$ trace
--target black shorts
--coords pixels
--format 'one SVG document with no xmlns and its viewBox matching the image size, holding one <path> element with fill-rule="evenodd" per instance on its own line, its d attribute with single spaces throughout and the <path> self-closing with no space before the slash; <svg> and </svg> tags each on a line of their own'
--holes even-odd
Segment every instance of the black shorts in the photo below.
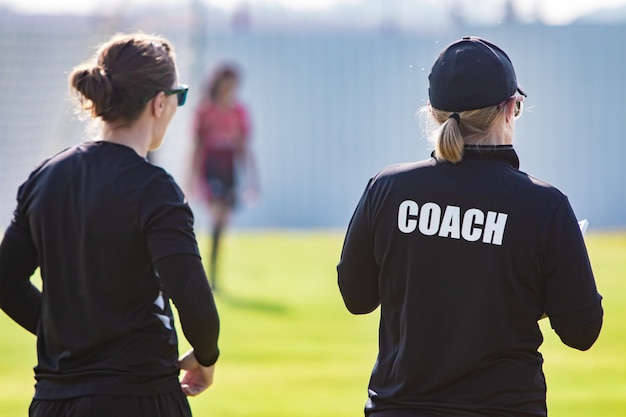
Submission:
<svg viewBox="0 0 626 417">
<path fill-rule="evenodd" d="M 229 150 L 222 151 L 213 151 L 207 155 L 204 167 L 205 180 L 208 186 L 210 200 L 218 201 L 230 206 L 234 206 L 236 194 L 235 190 L 236 182 L 236 164 L 234 151 Z"/>
<path fill-rule="evenodd" d="M 29 417 L 111 417 L 115 416 L 142 417 L 191 417 L 192 413 L 187 399 L 182 391 L 170 393 L 141 396 L 125 396 L 93 395 L 61 400 L 33 400 L 29 409 Z"/>
</svg>

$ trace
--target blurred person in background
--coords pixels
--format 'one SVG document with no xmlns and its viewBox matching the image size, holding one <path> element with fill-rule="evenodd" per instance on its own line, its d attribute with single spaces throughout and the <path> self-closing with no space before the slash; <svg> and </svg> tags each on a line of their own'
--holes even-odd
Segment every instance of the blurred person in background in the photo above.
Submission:
<svg viewBox="0 0 626 417">
<path fill-rule="evenodd" d="M 73 69 L 68 80 L 81 105 L 100 126 L 98 138 L 64 150 L 39 165 L 19 188 L 15 212 L 0 246 L 0 307 L 19 324 L 37 336 L 36 386 L 29 413 L 31 417 L 192 416 L 186 396 L 199 394 L 211 385 L 218 354 L 219 320 L 212 293 L 202 265 L 193 229 L 193 216 L 183 194 L 170 174 L 146 161 L 147 152 L 159 148 L 177 107 L 184 104 L 188 88 L 178 84 L 173 46 L 164 38 L 140 34 L 118 35 L 103 43 L 93 59 Z M 193 348 L 179 359 L 177 335 L 169 299 L 175 302 L 184 334 Z M 29 280 L 39 266 L 43 285 L 41 293 Z M 186 371 L 179 381 L 180 369 Z"/>
<path fill-rule="evenodd" d="M 516 119 L 521 115 L 526 95 L 519 86 L 512 64 L 505 52 L 485 39 L 466 37 L 449 45 L 438 56 L 429 75 L 429 105 L 421 111 L 430 122 L 434 151 L 431 159 L 386 167 L 369 181 L 348 227 L 338 268 L 338 285 L 349 312 L 365 315 L 380 306 L 379 355 L 370 380 L 365 415 L 380 417 L 546 417 L 546 382 L 542 369 L 543 358 L 538 349 L 543 340 L 538 321 L 547 315 L 553 328 L 565 345 L 581 350 L 589 349 L 598 337 L 602 325 L 603 311 L 581 231 L 567 197 L 558 189 L 519 170 L 519 159 L 512 145 Z"/>
<path fill-rule="evenodd" d="M 218 289 L 217 273 L 218 255 L 221 239 L 231 217 L 233 211 L 242 198 L 247 203 L 253 203 L 258 197 L 258 182 L 255 164 L 250 145 L 250 124 L 248 110 L 238 99 L 237 92 L 240 81 L 239 71 L 232 64 L 222 64 L 213 74 L 203 97 L 196 110 L 193 127 L 194 139 L 192 158 L 192 175 L 202 198 L 208 206 L 211 218 L 209 279 L 214 290 Z"/>
</svg>

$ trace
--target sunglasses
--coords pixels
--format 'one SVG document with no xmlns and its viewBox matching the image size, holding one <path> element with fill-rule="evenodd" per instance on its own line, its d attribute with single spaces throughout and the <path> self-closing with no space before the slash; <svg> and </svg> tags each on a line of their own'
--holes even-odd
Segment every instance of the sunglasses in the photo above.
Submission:
<svg viewBox="0 0 626 417">
<path fill-rule="evenodd" d="M 522 115 L 523 111 L 523 106 L 524 96 L 520 95 L 514 95 L 508 99 L 498 105 L 498 108 L 501 109 L 506 105 L 509 100 L 515 100 L 514 117 L 516 119 L 517 119 Z"/>
<path fill-rule="evenodd" d="M 180 85 L 179 87 L 169 90 L 163 92 L 167 96 L 175 94 L 177 95 L 178 106 L 182 106 L 185 104 L 189 87 L 186 85 Z"/>
</svg>

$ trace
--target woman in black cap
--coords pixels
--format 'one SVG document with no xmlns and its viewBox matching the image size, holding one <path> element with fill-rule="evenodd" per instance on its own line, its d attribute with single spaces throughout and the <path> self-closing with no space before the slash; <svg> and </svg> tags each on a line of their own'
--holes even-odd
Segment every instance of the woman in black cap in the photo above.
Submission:
<svg viewBox="0 0 626 417">
<path fill-rule="evenodd" d="M 13 320 L 38 337 L 35 395 L 29 410 L 30 417 L 191 416 L 185 395 L 197 395 L 211 385 L 218 349 L 219 318 L 200 258 L 193 230 L 193 216 L 182 192 L 170 174 L 146 161 L 147 152 L 158 148 L 178 107 L 184 104 L 188 88 L 178 84 L 173 46 L 163 38 L 140 34 L 118 35 L 103 44 L 93 59 L 73 69 L 69 82 L 83 109 L 102 125 L 98 138 L 61 151 L 37 167 L 19 189 L 16 210 L 0 246 L 0 306 Z M 177 337 L 169 299 L 176 304 L 184 334 L 193 348 L 179 359 Z M 44 286 L 42 292 L 28 281 L 38 266 Z M 186 371 L 179 382 L 180 369 Z"/>
<path fill-rule="evenodd" d="M 372 372 L 365 415 L 380 417 L 496 417 L 546 417 L 546 387 L 539 348 L 543 340 L 538 321 L 546 315 L 564 344 L 583 351 L 591 347 L 600 333 L 603 313 L 581 230 L 566 196 L 552 186 L 518 170 L 520 164 L 512 144 L 515 121 L 520 115 L 525 94 L 518 85 L 511 61 L 500 48 L 481 38 L 464 38 L 448 46 L 435 61 L 429 77 L 429 104 L 425 111 L 436 124 L 433 133 L 434 151 L 431 159 L 387 167 L 370 180 L 349 224 L 338 269 L 338 282 L 346 306 L 353 314 L 366 314 L 381 306 L 378 360 Z"/>
</svg>

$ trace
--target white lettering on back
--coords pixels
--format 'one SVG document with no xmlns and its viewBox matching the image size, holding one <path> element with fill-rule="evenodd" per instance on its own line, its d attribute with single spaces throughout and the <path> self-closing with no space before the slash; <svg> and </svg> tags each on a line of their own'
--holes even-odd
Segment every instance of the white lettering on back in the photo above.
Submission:
<svg viewBox="0 0 626 417">
<path fill-rule="evenodd" d="M 463 238 L 468 241 L 476 241 L 480 239 L 482 232 L 482 230 L 476 227 L 474 227 L 476 224 L 481 225 L 484 223 L 484 213 L 477 209 L 470 209 L 465 212 L 464 216 L 461 233 Z"/>
<path fill-rule="evenodd" d="M 500 213 L 488 211 L 484 229 L 483 242 L 485 243 L 489 243 L 497 245 L 501 245 L 502 243 L 505 228 L 508 215 L 504 213 Z"/>
<path fill-rule="evenodd" d="M 424 203 L 420 209 L 418 203 L 412 200 L 405 200 L 399 205 L 397 222 L 398 228 L 402 233 L 409 234 L 417 230 L 425 236 L 432 236 L 437 235 L 442 238 L 462 239 L 469 242 L 481 241 L 487 244 L 502 245 L 505 232 L 508 214 L 487 210 L 487 214 L 478 208 L 471 208 L 461 214 L 461 207 L 449 205 L 444 209 L 438 204 L 431 202 Z"/>
<path fill-rule="evenodd" d="M 417 220 L 409 217 L 410 216 L 418 217 L 418 205 L 415 201 L 409 200 L 405 200 L 400 204 L 398 212 L 398 227 L 401 232 L 405 233 L 409 233 L 413 232 L 416 228 L 417 224 Z"/>
<path fill-rule="evenodd" d="M 456 239 L 460 239 L 460 218 L 461 220 L 460 211 L 460 207 L 454 206 L 447 206 L 442 220 L 439 232 L 439 237 L 448 237 Z"/>
<path fill-rule="evenodd" d="M 439 227 L 441 216 L 441 208 L 437 204 L 428 202 L 422 205 L 421 214 L 419 217 L 419 229 L 421 233 L 428 236 L 435 235 L 439 229 Z"/>
</svg>

